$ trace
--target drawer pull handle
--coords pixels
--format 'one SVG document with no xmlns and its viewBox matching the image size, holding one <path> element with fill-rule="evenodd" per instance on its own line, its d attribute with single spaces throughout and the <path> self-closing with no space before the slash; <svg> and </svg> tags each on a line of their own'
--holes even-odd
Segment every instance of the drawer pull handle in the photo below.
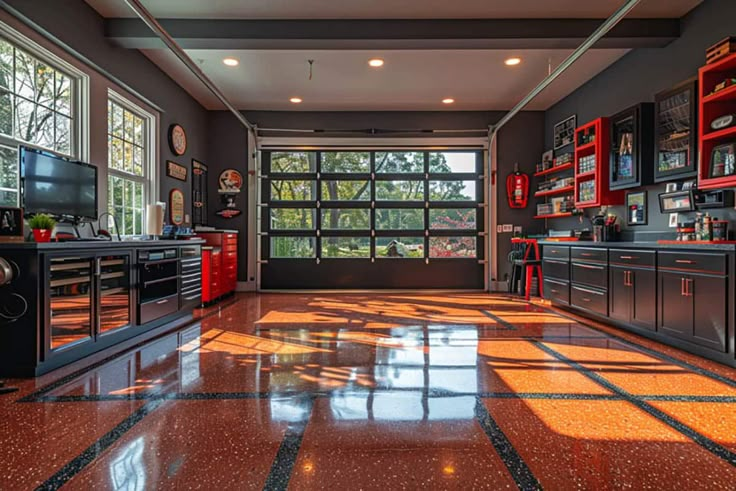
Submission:
<svg viewBox="0 0 736 491">
<path fill-rule="evenodd" d="M 635 256 L 620 256 L 620 259 L 625 259 L 630 260 L 639 259 L 639 257 Z"/>
<path fill-rule="evenodd" d="M 559 293 L 559 291 L 554 289 L 549 290 L 552 292 L 550 293 Z"/>
<path fill-rule="evenodd" d="M 604 296 L 605 294 L 606 293 L 599 292 L 592 290 L 591 290 L 577 286 L 572 287 L 576 290 L 583 292 L 600 296 Z"/>
<path fill-rule="evenodd" d="M 681 264 L 696 264 L 696 262 L 691 260 L 679 260 L 679 259 L 674 262 Z"/>
<path fill-rule="evenodd" d="M 576 264 L 576 266 L 587 269 L 602 270 L 605 268 L 601 266 L 597 266 L 582 264 Z"/>
<path fill-rule="evenodd" d="M 161 305 L 167 303 L 168 303 L 169 300 L 168 299 L 164 299 L 164 300 L 157 301 L 156 303 L 157 305 Z"/>
<path fill-rule="evenodd" d="M 584 257 L 590 257 L 594 255 L 591 253 L 581 253 L 581 256 Z"/>
<path fill-rule="evenodd" d="M 587 298 L 588 297 L 584 297 L 581 299 L 585 302 L 591 302 L 591 299 Z"/>
</svg>

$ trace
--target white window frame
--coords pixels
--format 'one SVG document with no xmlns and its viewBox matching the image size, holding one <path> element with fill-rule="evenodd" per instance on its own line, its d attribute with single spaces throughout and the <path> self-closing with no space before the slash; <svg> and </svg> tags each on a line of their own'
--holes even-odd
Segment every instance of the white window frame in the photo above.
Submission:
<svg viewBox="0 0 736 491">
<path fill-rule="evenodd" d="M 138 176 L 112 168 L 109 161 L 110 150 L 107 144 L 106 172 L 104 185 L 106 192 L 104 198 L 105 210 L 113 214 L 113 210 L 108 210 L 109 192 L 109 177 L 114 176 L 142 183 L 144 191 L 144 195 L 142 215 L 142 227 L 141 234 L 145 234 L 146 226 L 146 217 L 145 206 L 154 203 L 158 200 L 158 143 L 156 138 L 158 129 L 158 117 L 154 114 L 111 89 L 108 89 L 107 99 L 105 100 L 106 124 L 109 125 L 108 100 L 133 113 L 144 120 L 144 168 L 145 176 Z M 109 133 L 109 127 L 105 128 L 105 142 Z M 120 222 L 119 217 L 115 218 Z"/>
<path fill-rule="evenodd" d="M 78 68 L 11 27 L 0 20 L 0 37 L 26 53 L 68 76 L 72 83 L 71 120 L 72 118 L 70 145 L 70 153 L 61 155 L 84 161 L 89 161 L 90 140 L 89 135 L 89 109 L 90 105 L 89 92 L 90 83 L 88 75 Z M 46 152 L 57 153 L 52 149 L 41 147 L 18 139 L 11 135 L 0 134 L 0 144 L 19 149 L 20 145 Z M 20 171 L 19 178 L 15 189 L 2 187 L 0 191 L 15 191 L 20 201 Z"/>
</svg>

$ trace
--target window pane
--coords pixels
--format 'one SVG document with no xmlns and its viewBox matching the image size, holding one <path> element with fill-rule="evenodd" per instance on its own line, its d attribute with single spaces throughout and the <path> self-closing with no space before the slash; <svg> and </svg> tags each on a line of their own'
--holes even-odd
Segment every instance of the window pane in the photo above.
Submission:
<svg viewBox="0 0 736 491">
<path fill-rule="evenodd" d="M 141 147 L 145 146 L 145 123 L 143 119 L 136 116 L 134 119 L 134 134 L 135 138 L 134 142 L 137 146 Z"/>
<path fill-rule="evenodd" d="M 71 81 L 68 77 L 57 71 L 56 76 L 55 110 L 67 116 L 71 116 Z"/>
<path fill-rule="evenodd" d="M 315 238 L 311 237 L 270 237 L 271 251 L 271 258 L 315 258 Z"/>
<path fill-rule="evenodd" d="M 314 152 L 274 152 L 271 156 L 271 172 L 276 173 L 310 173 L 316 171 L 316 158 L 317 154 Z"/>
<path fill-rule="evenodd" d="M 370 209 L 322 209 L 321 211 L 321 229 L 328 230 L 370 229 Z"/>
<path fill-rule="evenodd" d="M 55 88 L 54 69 L 40 62 L 37 62 L 35 71 L 36 81 L 36 102 L 45 106 L 50 109 L 54 109 Z"/>
<path fill-rule="evenodd" d="M 375 158 L 375 168 L 377 173 L 424 173 L 424 153 L 420 152 L 377 152 Z"/>
<path fill-rule="evenodd" d="M 109 133 L 120 138 L 123 138 L 123 114 L 124 112 L 122 107 L 115 103 L 112 103 L 112 126 L 108 129 Z"/>
<path fill-rule="evenodd" d="M 9 92 L 4 89 L 0 88 L 0 134 L 11 135 L 12 133 L 13 103 L 13 97 Z"/>
<path fill-rule="evenodd" d="M 123 141 L 115 137 L 111 137 L 109 150 L 110 154 L 110 160 L 109 164 L 112 169 L 120 170 L 124 170 L 123 147 Z"/>
<path fill-rule="evenodd" d="M 381 258 L 424 258 L 424 237 L 412 237 L 396 238 L 380 237 L 376 239 L 376 257 Z"/>
<path fill-rule="evenodd" d="M 328 201 L 352 201 L 356 200 L 363 201 L 370 199 L 370 190 L 369 181 L 326 180 L 322 182 L 322 188 L 321 199 Z"/>
<path fill-rule="evenodd" d="M 376 181 L 376 200 L 409 201 L 424 201 L 424 181 Z"/>
<path fill-rule="evenodd" d="M 429 242 L 429 258 L 450 258 L 459 257 L 472 258 L 476 257 L 476 237 L 430 237 Z"/>
<path fill-rule="evenodd" d="M 124 138 L 127 142 L 131 142 L 131 143 L 135 141 L 135 116 L 129 111 L 125 110 L 124 113 L 123 126 L 123 130 Z"/>
<path fill-rule="evenodd" d="M 424 209 L 376 209 L 376 228 L 380 230 L 424 230 Z"/>
<path fill-rule="evenodd" d="M 476 153 L 468 152 L 441 152 L 439 153 L 429 153 L 429 163 L 430 173 L 476 173 Z"/>
<path fill-rule="evenodd" d="M 13 48 L 11 44 L 0 38 L 0 87 L 8 88 L 11 92 L 13 89 Z"/>
<path fill-rule="evenodd" d="M 15 148 L 4 146 L 0 146 L 0 187 L 4 188 L 17 189 L 18 185 L 18 156 L 17 151 Z"/>
<path fill-rule="evenodd" d="M 430 201 L 476 201 L 476 181 L 454 181 L 430 181 L 430 189 L 429 194 Z"/>
<path fill-rule="evenodd" d="M 271 218 L 270 227 L 273 230 L 314 230 L 314 221 L 315 209 L 291 208 L 271 208 L 270 213 Z"/>
<path fill-rule="evenodd" d="M 54 147 L 56 151 L 64 154 L 71 155 L 71 119 L 60 114 L 55 114 L 56 129 L 55 138 L 55 143 Z"/>
<path fill-rule="evenodd" d="M 430 209 L 430 229 L 476 229 L 476 210 L 469 208 L 461 208 L 459 209 Z"/>
<path fill-rule="evenodd" d="M 322 237 L 322 258 L 370 258 L 370 237 Z"/>
<path fill-rule="evenodd" d="M 322 152 L 321 172 L 326 173 L 366 173 L 370 172 L 370 153 L 366 152 Z"/>
<path fill-rule="evenodd" d="M 14 207 L 18 206 L 18 193 L 13 191 L 0 190 L 0 206 L 9 206 Z"/>
<path fill-rule="evenodd" d="M 15 93 L 29 99 L 33 100 L 35 97 L 35 61 L 30 56 L 19 50 L 16 50 L 15 67 Z"/>
<path fill-rule="evenodd" d="M 271 180 L 271 199 L 275 201 L 311 201 L 316 199 L 316 181 L 310 180 Z"/>
<path fill-rule="evenodd" d="M 144 176 L 143 153 L 143 149 L 137 146 L 133 146 L 133 173 L 138 176 Z"/>
</svg>

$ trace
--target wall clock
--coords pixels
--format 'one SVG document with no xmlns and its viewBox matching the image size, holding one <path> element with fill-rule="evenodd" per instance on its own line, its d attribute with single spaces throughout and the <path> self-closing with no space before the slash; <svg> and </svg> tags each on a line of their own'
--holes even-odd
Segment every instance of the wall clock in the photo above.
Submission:
<svg viewBox="0 0 736 491">
<path fill-rule="evenodd" d="M 171 150 L 175 155 L 179 156 L 183 155 L 186 151 L 187 147 L 187 139 L 186 134 L 182 126 L 178 124 L 172 124 L 169 128 L 169 132 L 168 137 Z"/>
</svg>

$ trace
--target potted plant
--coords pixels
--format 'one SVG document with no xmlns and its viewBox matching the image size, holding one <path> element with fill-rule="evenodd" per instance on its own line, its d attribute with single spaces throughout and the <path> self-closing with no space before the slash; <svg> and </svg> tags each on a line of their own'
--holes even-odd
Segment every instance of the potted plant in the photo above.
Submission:
<svg viewBox="0 0 736 491">
<path fill-rule="evenodd" d="M 35 241 L 39 243 L 50 242 L 52 232 L 57 222 L 50 216 L 46 214 L 37 214 L 29 219 L 29 227 L 32 229 Z"/>
</svg>

